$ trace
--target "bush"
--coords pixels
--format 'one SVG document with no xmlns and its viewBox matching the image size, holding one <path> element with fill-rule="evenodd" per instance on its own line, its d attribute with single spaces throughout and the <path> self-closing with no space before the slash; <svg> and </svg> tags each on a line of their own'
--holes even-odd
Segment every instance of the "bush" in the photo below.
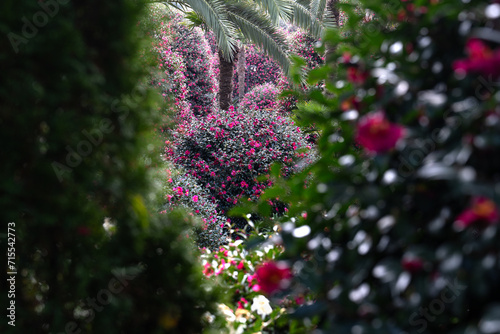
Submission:
<svg viewBox="0 0 500 334">
<path fill-rule="evenodd" d="M 216 205 L 210 199 L 210 195 L 208 191 L 197 183 L 196 179 L 186 172 L 169 168 L 162 182 L 164 186 L 165 197 L 167 201 L 165 208 L 171 210 L 177 207 L 182 207 L 190 212 L 192 216 L 201 218 L 201 226 L 195 228 L 193 232 L 198 247 L 206 247 L 210 249 L 216 249 L 227 242 L 227 232 L 224 228 L 226 224 L 226 218 L 219 215 Z"/>
<path fill-rule="evenodd" d="M 283 193 L 282 200 L 294 203 L 289 212 L 290 216 L 303 217 L 295 224 L 283 224 L 284 257 L 294 263 L 296 281 L 316 294 L 315 303 L 296 309 L 295 316 L 315 320 L 320 333 L 492 333 L 498 331 L 500 289 L 499 198 L 498 185 L 500 165 L 498 92 L 497 81 L 500 62 L 497 34 L 499 3 L 475 0 L 459 4 L 453 1 L 405 2 L 359 1 L 378 15 L 378 19 L 360 27 L 361 17 L 351 16 L 345 25 L 353 34 L 342 37 L 331 32 L 329 42 L 341 43 L 337 55 L 342 61 L 335 82 L 326 82 L 333 97 L 311 92 L 309 104 L 300 106 L 299 116 L 309 124 L 314 123 L 322 130 L 318 144 L 321 159 L 288 182 L 291 192 Z M 320 69 L 309 76 L 312 83 L 328 79 L 328 69 Z M 304 182 L 309 179 L 311 185 L 304 190 Z"/>
<path fill-rule="evenodd" d="M 259 85 L 254 87 L 251 91 L 246 94 L 240 103 L 240 108 L 243 110 L 275 110 L 278 104 L 277 98 L 279 93 L 278 89 L 272 84 L 268 83 L 268 84 Z"/>
<path fill-rule="evenodd" d="M 211 201 L 217 205 L 217 209 L 220 215 L 225 215 L 229 209 L 237 203 L 238 199 L 244 196 L 254 199 L 258 198 L 262 190 L 271 184 L 270 181 L 262 181 L 257 178 L 267 175 L 270 165 L 274 162 L 280 162 L 284 164 L 284 174 L 289 175 L 299 168 L 298 164 L 300 159 L 307 159 L 311 154 L 297 150 L 309 148 L 299 128 L 289 119 L 269 111 L 257 111 L 250 113 L 235 112 L 232 108 L 228 111 L 220 111 L 201 119 L 194 119 L 186 133 L 174 133 L 174 139 L 172 147 L 168 148 L 168 153 L 175 165 L 183 167 L 197 182 L 201 186 L 209 192 Z"/>
<path fill-rule="evenodd" d="M 290 53 L 298 56 L 304 58 L 307 64 L 307 69 L 312 69 L 316 68 L 324 63 L 324 58 L 316 51 L 315 45 L 317 41 L 311 36 L 305 32 L 301 29 L 299 29 L 294 32 L 288 35 L 287 40 L 290 46 Z"/>
<path fill-rule="evenodd" d="M 189 28 L 182 24 L 179 18 L 177 17 L 173 19 L 172 28 L 175 34 L 171 48 L 181 55 L 186 69 L 185 74 L 188 92 L 186 100 L 190 103 L 193 114 L 197 116 L 203 116 L 213 112 L 216 105 L 217 87 L 217 79 L 212 66 L 213 62 L 212 60 L 213 56 L 209 45 L 201 29 L 199 28 Z"/>
<path fill-rule="evenodd" d="M 181 216 L 159 216 L 148 210 L 150 199 L 156 197 L 149 174 L 159 155 L 148 138 L 158 118 L 155 93 L 147 89 L 147 57 L 139 58 L 140 50 L 146 46 L 141 43 L 137 23 L 142 17 L 144 3 L 139 1 L 85 2 L 50 1 L 40 2 L 7 0 L 2 3 L 0 31 L 2 35 L 0 58 L 5 66 L 0 81 L 0 118 L 3 129 L 0 136 L 5 145 L 1 151 L 0 204 L 4 225 L 1 235 L 2 250 L 7 246 L 7 232 L 15 233 L 15 255 L 9 271 L 18 271 L 8 277 L 15 277 L 15 299 L 2 292 L 0 303 L 5 309 L 15 300 L 15 317 L 1 322 L 0 333 L 52 332 L 107 333 L 199 333 L 203 328 L 202 313 L 214 310 L 212 304 L 217 298 L 216 292 L 204 289 L 201 270 L 195 261 L 196 253 L 181 236 L 186 227 Z M 102 224 L 109 219 L 115 227 L 107 232 Z M 0 286 L 7 292 L 5 275 Z M 49 21 L 41 26 L 44 16 Z"/>
<path fill-rule="evenodd" d="M 219 304 L 218 308 L 224 317 L 224 323 L 215 323 L 213 327 L 219 326 L 219 332 L 227 329 L 242 333 L 253 333 L 263 331 L 269 331 L 275 333 L 309 333 L 314 327 L 305 328 L 289 317 L 287 311 L 298 305 L 310 302 L 303 293 L 290 295 L 292 290 L 287 281 L 291 270 L 286 263 L 278 260 L 283 248 L 275 244 L 276 239 L 268 239 L 268 235 L 261 233 L 254 233 L 253 236 L 267 239 L 267 243 L 248 250 L 242 240 L 230 243 L 214 251 L 204 250 L 202 257 L 202 262 L 204 266 L 204 274 L 208 279 L 218 283 L 222 288 L 226 296 L 226 302 Z"/>
<path fill-rule="evenodd" d="M 245 46 L 246 63 L 245 84 L 245 92 L 249 92 L 256 86 L 268 83 L 276 85 L 284 75 L 278 64 L 254 45 L 250 44 Z M 233 80 L 233 97 L 237 97 L 239 93 L 239 85 L 237 69 L 235 65 Z"/>
<path fill-rule="evenodd" d="M 158 67 L 152 73 L 152 85 L 158 89 L 167 103 L 166 106 L 173 106 L 175 113 L 173 119 L 177 124 L 188 120 L 193 116 L 188 99 L 189 92 L 186 74 L 188 70 L 182 55 L 172 49 L 174 34 L 170 17 L 162 11 L 157 10 L 153 12 L 152 19 L 160 23 L 155 28 L 153 32 L 154 38 L 153 51 L 157 56 Z"/>
</svg>

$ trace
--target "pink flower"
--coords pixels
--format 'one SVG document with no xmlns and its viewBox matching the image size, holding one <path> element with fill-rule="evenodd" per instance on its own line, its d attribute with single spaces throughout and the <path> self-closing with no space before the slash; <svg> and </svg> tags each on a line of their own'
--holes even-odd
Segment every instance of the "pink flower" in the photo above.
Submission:
<svg viewBox="0 0 500 334">
<path fill-rule="evenodd" d="M 193 202 L 198 202 L 198 198 L 199 199 L 197 195 L 194 195 L 192 198 Z"/>
<path fill-rule="evenodd" d="M 207 262 L 204 266 L 203 273 L 204 274 L 208 277 L 210 277 L 213 273 L 214 275 L 214 270 L 210 264 L 208 263 Z"/>
<path fill-rule="evenodd" d="M 252 275 L 250 275 L 247 277 L 247 281 L 249 284 L 249 286 L 252 290 L 257 292 L 261 290 L 260 286 L 257 283 L 256 274 Z"/>
<path fill-rule="evenodd" d="M 244 308 L 244 305 L 248 304 L 248 302 L 243 296 L 240 300 L 239 302 L 238 300 L 238 309 L 240 309 Z"/>
<path fill-rule="evenodd" d="M 289 284 L 289 280 L 292 275 L 290 270 L 287 265 L 281 262 L 266 262 L 261 266 L 257 268 L 255 275 L 259 286 L 261 290 L 267 294 L 271 294 L 277 290 L 284 288 Z"/>
<path fill-rule="evenodd" d="M 496 205 L 493 201 L 488 198 L 481 196 L 472 198 L 472 203 L 470 207 L 461 213 L 457 218 L 455 224 L 460 227 L 466 227 L 470 225 L 475 222 L 483 222 L 489 224 L 497 223 L 500 217 L 498 209 Z"/>
<path fill-rule="evenodd" d="M 412 256 L 403 257 L 401 261 L 401 266 L 402 264 L 403 269 L 411 273 L 415 273 L 419 271 L 423 268 L 423 262 L 420 258 Z"/>
<path fill-rule="evenodd" d="M 368 77 L 368 72 L 364 71 L 357 67 L 351 66 L 347 69 L 347 80 L 352 83 L 359 85 L 365 84 L 364 83 Z"/>
<path fill-rule="evenodd" d="M 470 58 L 458 60 L 453 63 L 453 69 L 457 72 L 466 72 L 464 73 L 476 72 L 485 75 L 492 75 L 497 78 L 500 74 L 500 49 L 493 51 L 482 41 L 476 38 L 470 38 L 466 45 L 466 51 L 469 57 Z"/>
<path fill-rule="evenodd" d="M 357 133 L 355 139 L 358 144 L 362 146 L 368 151 L 378 153 L 384 152 L 394 148 L 399 139 L 403 136 L 404 130 L 402 126 L 391 123 L 386 119 L 383 112 L 377 112 L 361 118 L 357 126 Z"/>
</svg>

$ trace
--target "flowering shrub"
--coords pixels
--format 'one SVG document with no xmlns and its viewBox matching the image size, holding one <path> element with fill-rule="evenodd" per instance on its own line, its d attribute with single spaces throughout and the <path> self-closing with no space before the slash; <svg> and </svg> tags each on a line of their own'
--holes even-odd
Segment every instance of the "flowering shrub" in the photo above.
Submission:
<svg viewBox="0 0 500 334">
<path fill-rule="evenodd" d="M 171 48 L 181 55 L 185 65 L 185 70 L 184 74 L 186 78 L 188 92 L 187 93 L 187 100 L 190 104 L 193 114 L 197 116 L 202 116 L 211 113 L 214 109 L 216 105 L 217 83 L 217 78 L 213 68 L 213 55 L 209 45 L 203 33 L 200 28 L 194 28 L 190 29 L 181 23 L 180 19 L 177 17 L 172 20 L 172 29 L 175 35 L 173 39 Z"/>
<path fill-rule="evenodd" d="M 165 208 L 183 207 L 189 211 L 191 215 L 201 218 L 202 226 L 194 230 L 196 242 L 199 247 L 207 247 L 211 249 L 215 249 L 227 242 L 227 233 L 224 228 L 226 223 L 226 218 L 218 214 L 216 206 L 210 199 L 210 195 L 208 191 L 200 186 L 192 176 L 182 171 L 173 169 L 168 169 L 163 181 L 165 197 L 167 201 Z"/>
<path fill-rule="evenodd" d="M 216 324 L 232 333 L 254 333 L 267 330 L 282 333 L 304 333 L 309 329 L 288 318 L 288 309 L 297 305 L 310 302 L 302 293 L 291 295 L 288 283 L 292 273 L 286 262 L 278 261 L 278 257 L 282 252 L 282 248 L 276 243 L 280 239 L 276 236 L 257 248 L 246 250 L 242 240 L 228 244 L 213 252 L 206 250 L 202 256 L 202 263 L 206 277 L 219 285 L 225 293 L 227 302 L 219 305 L 219 310 L 226 322 Z"/>
<path fill-rule="evenodd" d="M 240 108 L 248 110 L 266 110 L 270 109 L 275 110 L 278 104 L 277 99 L 279 92 L 277 88 L 272 84 L 268 83 L 261 85 L 255 86 L 251 91 L 246 94 L 240 103 Z"/>
<path fill-rule="evenodd" d="M 303 162 L 312 157 L 312 152 L 298 151 L 302 149 L 311 149 L 300 129 L 288 118 L 271 111 L 254 111 L 250 113 L 235 112 L 231 107 L 229 111 L 219 111 L 200 119 L 193 119 L 189 126 L 189 130 L 185 132 L 174 132 L 175 139 L 171 147 L 167 147 L 168 155 L 175 165 L 183 167 L 190 176 L 209 193 L 209 199 L 217 205 L 217 209 L 220 215 L 224 215 L 243 196 L 255 199 L 259 197 L 263 189 L 271 185 L 271 181 L 257 180 L 261 176 L 265 176 L 273 162 L 279 162 L 284 164 L 283 173 L 289 175 L 300 168 Z"/>
<path fill-rule="evenodd" d="M 214 33 L 210 30 L 206 30 L 204 34 L 209 46 L 211 51 L 213 55 L 217 55 L 218 51 L 218 48 L 216 38 Z"/>
<path fill-rule="evenodd" d="M 121 0 L 107 2 L 87 1 L 64 1 L 24 2 L 4 0 L 0 12 L 0 29 L 2 33 L 0 91 L 1 143 L 8 143 L 0 151 L 2 164 L 0 176 L 2 224 L 0 243 L 4 253 L 9 242 L 9 273 L 2 276 L 2 289 L 7 293 L 0 294 L 0 303 L 5 310 L 0 326 L 0 333 L 105 333 L 110 334 L 133 333 L 202 333 L 204 324 L 201 316 L 206 312 L 216 312 L 217 287 L 209 288 L 197 261 L 199 254 L 185 238 L 186 216 L 175 213 L 159 215 L 153 202 L 160 195 L 151 186 L 150 174 L 158 160 L 155 141 L 150 140 L 158 120 L 159 95 L 149 87 L 149 52 L 140 49 L 147 40 L 137 23 L 150 19 L 144 15 L 145 1 Z"/>
<path fill-rule="evenodd" d="M 250 44 L 245 46 L 246 63 L 245 84 L 245 92 L 248 92 L 256 86 L 271 83 L 275 85 L 279 82 L 280 78 L 285 77 L 278 64 L 254 45 Z M 235 66 L 233 81 L 233 96 L 238 96 L 239 89 L 238 74 Z"/>
<path fill-rule="evenodd" d="M 314 304 L 296 308 L 296 316 L 311 319 L 311 315 L 317 315 L 318 331 L 329 333 L 498 333 L 500 289 L 500 243 L 500 191 L 500 94 L 497 78 L 500 61 L 497 55 L 499 43 L 500 4 L 496 1 L 475 0 L 459 3 L 451 1 L 361 1 L 362 5 L 377 13 L 377 19 L 359 26 L 362 17 L 347 20 L 346 27 L 353 34 L 345 35 L 331 33 L 331 43 L 338 43 L 337 58 L 346 60 L 337 66 L 336 80 L 326 87 L 330 95 L 313 93 L 306 95 L 309 103 L 301 105 L 299 116 L 307 124 L 315 123 L 321 134 L 318 142 L 321 158 L 302 173 L 291 178 L 280 197 L 283 201 L 294 203 L 287 214 L 302 218 L 290 227 L 283 219 L 284 258 L 295 268 L 292 286 L 300 285 L 316 293 Z M 310 71 L 309 80 L 313 83 L 328 79 L 330 73 L 325 67 Z"/>
<path fill-rule="evenodd" d="M 180 54 L 172 50 L 172 39 L 173 33 L 170 26 L 161 22 L 160 28 L 156 33 L 156 39 L 153 48 L 157 55 L 158 63 L 158 69 L 152 75 L 152 84 L 159 89 L 164 99 L 174 105 L 175 113 L 174 120 L 179 123 L 188 120 L 192 117 L 191 107 L 187 101 L 188 91 L 185 72 L 187 72 L 186 66 Z"/>
<path fill-rule="evenodd" d="M 323 64 L 325 59 L 319 54 L 315 48 L 316 40 L 308 34 L 301 29 L 297 29 L 294 33 L 288 35 L 287 40 L 290 46 L 290 52 L 301 57 L 305 59 L 308 69 L 313 69 Z"/>
</svg>

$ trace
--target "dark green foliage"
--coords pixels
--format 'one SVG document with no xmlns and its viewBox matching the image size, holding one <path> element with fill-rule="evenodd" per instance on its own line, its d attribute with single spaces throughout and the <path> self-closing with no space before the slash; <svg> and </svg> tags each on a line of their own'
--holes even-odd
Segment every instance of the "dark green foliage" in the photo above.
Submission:
<svg viewBox="0 0 500 334">
<path fill-rule="evenodd" d="M 2 213 L 1 250 L 5 255 L 7 223 L 14 222 L 16 238 L 16 327 L 8 325 L 5 316 L 0 325 L 1 333 L 160 333 L 165 332 L 194 333 L 201 330 L 201 314 L 211 308 L 207 301 L 216 299 L 201 287 L 201 277 L 183 240 L 179 239 L 184 229 L 181 217 L 159 217 L 147 208 L 155 193 L 151 190 L 148 173 L 159 153 L 147 139 L 157 118 L 153 92 L 146 89 L 147 57 L 139 58 L 140 36 L 137 26 L 143 10 L 142 1 L 49 1 L 39 2 L 6 0 L 0 6 L 0 61 L 2 68 L 0 87 L 0 116 L 2 147 L 0 155 L 1 189 L 0 209 Z M 118 291 L 112 278 L 129 274 L 126 287 L 110 296 L 103 289 Z M 102 225 L 106 216 L 116 225 L 111 236 L 106 233 Z M 98 298 L 93 317 L 87 298 Z M 6 293 L 1 293 L 0 304 L 5 309 L 9 302 Z M 1 286 L 7 286 L 3 275 Z"/>
<path fill-rule="evenodd" d="M 484 12 L 490 1 L 471 1 L 467 4 L 450 1 L 359 1 L 378 15 L 377 19 L 360 26 L 361 17 L 357 18 L 349 6 L 342 7 L 349 15 L 346 38 L 330 30 L 323 42 L 340 45 L 335 58 L 325 67 L 310 71 L 309 84 L 324 81 L 330 95 L 315 91 L 306 94 L 309 102 L 299 107 L 298 117 L 306 125 L 315 124 L 321 133 L 318 143 L 321 159 L 288 182 L 279 199 L 294 204 L 289 210 L 290 217 L 301 217 L 294 226 L 308 225 L 296 238 L 293 224 L 284 225 L 282 236 L 286 250 L 285 257 L 295 263 L 296 282 L 316 293 L 316 302 L 297 309 L 295 316 L 315 321 L 320 333 L 498 333 L 500 289 L 500 257 L 498 208 L 500 203 L 500 163 L 498 69 L 500 62 L 498 7 L 489 8 L 489 19 Z M 362 116 L 383 110 L 390 123 L 404 125 L 406 135 L 393 149 L 375 154 L 366 152 L 355 140 Z M 492 52 L 477 50 L 471 56 L 466 53 L 465 43 L 471 37 L 481 38 Z M 482 64 L 483 71 L 454 72 L 453 64 L 460 59 Z M 474 215 L 470 215 L 475 200 L 483 196 L 491 200 L 487 207 L 476 207 Z M 329 82 L 331 67 L 338 69 L 335 82 Z M 467 225 L 460 228 L 461 219 Z"/>
</svg>

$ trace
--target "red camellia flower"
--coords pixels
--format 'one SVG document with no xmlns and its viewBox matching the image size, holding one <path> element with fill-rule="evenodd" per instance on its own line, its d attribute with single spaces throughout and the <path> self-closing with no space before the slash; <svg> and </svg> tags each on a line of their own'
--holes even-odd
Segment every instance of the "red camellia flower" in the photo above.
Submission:
<svg viewBox="0 0 500 334">
<path fill-rule="evenodd" d="M 474 72 L 486 75 L 492 75 L 496 77 L 500 76 L 500 48 L 492 52 L 491 48 L 482 41 L 476 38 L 470 38 L 466 45 L 466 51 L 469 57 L 470 58 L 458 60 L 453 63 L 453 69 L 457 72 L 463 72 L 467 73 Z"/>
<path fill-rule="evenodd" d="M 458 226 L 463 228 L 468 226 L 475 222 L 483 222 L 489 224 L 497 223 L 500 217 L 498 209 L 496 205 L 493 201 L 488 198 L 481 196 L 473 198 L 471 206 L 459 215 L 455 223 Z"/>
<path fill-rule="evenodd" d="M 415 273 L 419 271 L 423 268 L 423 263 L 422 259 L 412 256 L 414 257 L 406 256 L 408 257 L 403 257 L 402 261 L 401 259 L 401 264 L 404 269 L 405 270 L 411 273 Z"/>
<path fill-rule="evenodd" d="M 288 266 L 281 262 L 266 262 L 256 270 L 256 278 L 259 285 L 261 291 L 265 292 L 267 294 L 271 294 L 277 290 L 281 289 L 286 287 L 292 275 L 290 270 Z"/>
<path fill-rule="evenodd" d="M 367 115 L 360 119 L 357 128 L 357 133 L 355 138 L 356 142 L 370 152 L 381 153 L 394 148 L 399 139 L 403 136 L 404 130 L 402 126 L 391 123 L 387 120 L 383 112 L 378 112 Z"/>
<path fill-rule="evenodd" d="M 363 70 L 358 67 L 352 66 L 350 66 L 347 70 L 347 78 L 349 82 L 360 85 L 364 84 L 364 83 L 368 77 L 368 72 L 367 72 Z"/>
</svg>

